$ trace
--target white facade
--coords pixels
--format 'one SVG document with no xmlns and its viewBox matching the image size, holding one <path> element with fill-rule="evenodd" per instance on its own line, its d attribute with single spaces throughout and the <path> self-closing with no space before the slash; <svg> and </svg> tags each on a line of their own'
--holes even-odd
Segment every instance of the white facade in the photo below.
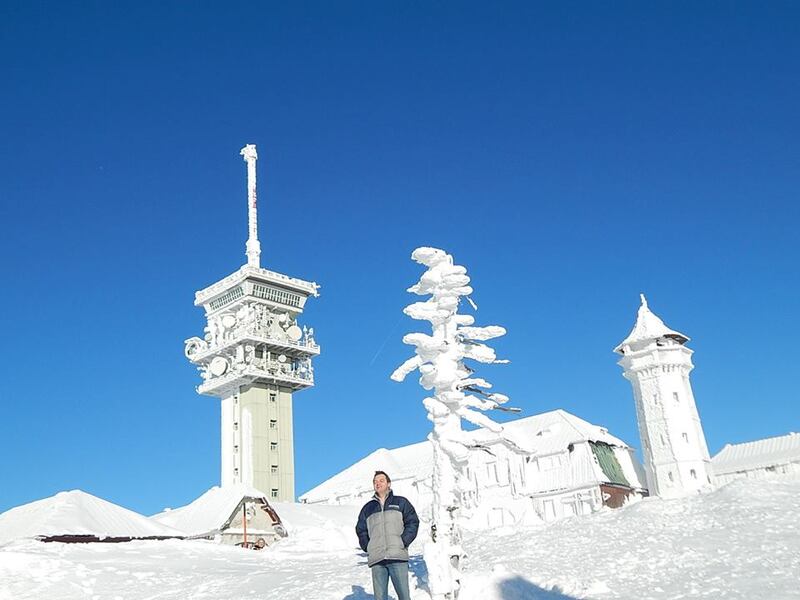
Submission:
<svg viewBox="0 0 800 600">
<path fill-rule="evenodd" d="M 475 443 L 486 449 L 471 452 L 467 471 L 471 486 L 472 517 L 469 526 L 477 529 L 545 520 L 550 521 L 573 515 L 590 513 L 609 503 L 611 494 L 640 496 L 643 491 L 644 473 L 634 457 L 634 450 L 602 428 L 591 424 L 563 410 L 557 410 L 503 424 L 502 434 L 508 441 L 485 429 L 474 431 Z M 372 476 L 376 470 L 386 471 L 392 479 L 392 490 L 409 499 L 423 518 L 429 519 L 432 500 L 433 456 L 431 443 L 426 441 L 391 450 L 379 449 L 301 496 L 301 502 L 312 504 L 364 504 L 372 495 Z M 598 446 L 619 466 L 616 476 L 606 473 L 598 460 Z"/>
<path fill-rule="evenodd" d="M 737 479 L 763 479 L 777 477 L 800 477 L 800 434 L 795 432 L 782 436 L 733 445 L 728 444 L 716 455 L 712 459 L 716 484 L 721 485 Z"/>
<path fill-rule="evenodd" d="M 197 392 L 221 398 L 221 486 L 241 484 L 265 491 L 271 500 L 294 501 L 294 480 L 292 402 L 293 392 L 314 386 L 312 360 L 321 350 L 314 340 L 313 329 L 298 326 L 297 320 L 309 295 L 317 296 L 318 285 L 260 268 L 260 246 L 257 237 L 255 163 L 257 157 L 254 145 L 248 145 L 241 151 L 248 166 L 248 196 L 249 236 L 246 246 L 247 264 L 231 275 L 196 293 L 195 305 L 204 307 L 207 321 L 203 336 L 186 339 L 185 351 L 187 358 L 198 367 L 203 381 Z"/>
<path fill-rule="evenodd" d="M 632 383 L 648 487 L 651 494 L 662 497 L 677 497 L 711 487 L 713 474 L 706 442 L 692 390 L 689 375 L 693 367 L 691 357 L 694 352 L 685 346 L 688 337 L 667 327 L 662 320 L 650 311 L 646 300 L 642 294 L 636 323 L 629 336 L 614 350 L 623 356 L 618 364 L 624 368 L 624 377 Z"/>
</svg>

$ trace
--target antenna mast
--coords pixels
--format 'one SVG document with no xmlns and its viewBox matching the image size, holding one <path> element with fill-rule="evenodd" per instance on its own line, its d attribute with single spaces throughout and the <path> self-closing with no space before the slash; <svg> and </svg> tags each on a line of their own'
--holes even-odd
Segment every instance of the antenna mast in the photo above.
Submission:
<svg viewBox="0 0 800 600">
<path fill-rule="evenodd" d="M 246 244 L 247 265 L 255 267 L 260 267 L 260 243 L 258 239 L 257 222 L 256 168 L 257 153 L 255 144 L 247 144 L 241 149 L 240 153 L 247 164 L 248 182 L 248 238 Z"/>
</svg>

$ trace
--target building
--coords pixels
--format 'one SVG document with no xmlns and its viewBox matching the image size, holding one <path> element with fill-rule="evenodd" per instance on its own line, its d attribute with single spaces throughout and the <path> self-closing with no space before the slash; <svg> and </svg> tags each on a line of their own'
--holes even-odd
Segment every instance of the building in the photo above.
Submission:
<svg viewBox="0 0 800 600">
<path fill-rule="evenodd" d="M 221 486 L 241 484 L 267 492 L 272 500 L 294 501 L 294 463 L 292 409 L 293 394 L 314 385 L 312 358 L 321 353 L 310 328 L 300 327 L 297 320 L 309 296 L 317 296 L 318 285 L 264 269 L 260 265 L 260 244 L 257 237 L 256 166 L 256 147 L 248 144 L 240 151 L 247 164 L 249 232 L 246 248 L 247 263 L 234 273 L 195 294 L 195 305 L 204 307 L 207 323 L 203 337 L 193 337 L 185 341 L 185 355 L 197 366 L 203 381 L 197 388 L 198 393 L 218 397 L 221 401 Z"/>
<path fill-rule="evenodd" d="M 736 479 L 746 478 L 751 479 L 760 479 L 783 476 L 800 476 L 800 433 L 790 433 L 786 435 L 737 444 L 726 444 L 720 452 L 712 458 L 715 480 L 718 485 L 722 485 Z"/>
<path fill-rule="evenodd" d="M 243 485 L 231 485 L 224 487 L 213 487 L 190 504 L 176 509 L 169 509 L 150 517 L 151 521 L 179 531 L 188 539 L 205 539 L 214 540 L 224 544 L 253 546 L 262 540 L 264 547 L 287 534 L 278 515 L 268 501 L 264 493 Z"/>
<path fill-rule="evenodd" d="M 134 540 L 159 540 L 183 537 L 183 533 L 164 524 L 154 522 L 142 515 L 80 490 L 61 491 L 53 496 L 10 509 L 0 515 L 0 545 L 20 539 L 34 539 L 46 542 L 78 543 L 99 542 L 126 542 Z"/>
<path fill-rule="evenodd" d="M 591 424 L 563 410 L 550 412 L 505 423 L 501 435 L 482 429 L 476 430 L 472 435 L 479 448 L 470 457 L 468 473 L 472 486 L 468 500 L 473 507 L 470 526 L 480 528 L 510 525 L 540 520 L 549 521 L 576 514 L 588 514 L 604 506 L 619 507 L 629 498 L 643 495 L 643 472 L 630 447 L 603 428 Z M 384 470 L 390 474 L 393 491 L 409 498 L 423 518 L 429 517 L 432 500 L 433 455 L 431 442 L 426 441 L 391 450 L 379 449 L 301 496 L 299 501 L 311 504 L 362 504 L 373 495 L 371 482 L 375 470 Z"/>
<path fill-rule="evenodd" d="M 706 442 L 692 390 L 689 375 L 693 367 L 691 357 L 694 352 L 685 346 L 688 337 L 667 327 L 662 320 L 650 311 L 645 297 L 641 294 L 641 304 L 634 327 L 628 337 L 613 350 L 622 356 L 618 364 L 624 369 L 624 377 L 632 383 L 648 488 L 651 494 L 662 497 L 677 497 L 711 487 L 713 474 Z"/>
</svg>

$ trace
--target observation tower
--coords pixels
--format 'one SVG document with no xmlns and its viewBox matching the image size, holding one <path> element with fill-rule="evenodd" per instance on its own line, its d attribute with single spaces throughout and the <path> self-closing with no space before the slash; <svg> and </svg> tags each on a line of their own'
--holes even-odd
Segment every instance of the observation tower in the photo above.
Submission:
<svg viewBox="0 0 800 600">
<path fill-rule="evenodd" d="M 195 294 L 195 305 L 204 307 L 207 322 L 203 337 L 193 337 L 185 341 L 185 355 L 199 370 L 203 382 L 197 388 L 198 393 L 221 398 L 221 487 L 240 483 L 256 488 L 278 501 L 294 502 L 294 469 L 292 401 L 293 393 L 314 386 L 312 359 L 321 352 L 314 339 L 313 328 L 301 327 L 297 320 L 309 296 L 318 296 L 318 284 L 260 268 L 260 244 L 257 233 L 256 146 L 248 144 L 241 151 L 248 173 L 248 238 L 246 244 L 247 263 L 233 273 Z"/>
</svg>

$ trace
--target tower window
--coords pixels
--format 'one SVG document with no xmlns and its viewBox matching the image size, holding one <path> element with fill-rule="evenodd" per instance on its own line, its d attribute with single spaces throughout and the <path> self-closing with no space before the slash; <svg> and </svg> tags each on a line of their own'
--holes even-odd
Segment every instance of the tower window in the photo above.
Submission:
<svg viewBox="0 0 800 600">
<path fill-rule="evenodd" d="M 683 440 L 687 443 L 689 442 L 688 434 L 684 432 L 682 435 Z"/>
<path fill-rule="evenodd" d="M 239 426 L 238 422 L 234 422 L 233 425 L 233 427 L 234 431 L 238 431 L 239 427 Z"/>
<path fill-rule="evenodd" d="M 234 468 L 234 476 L 238 476 L 239 474 L 239 470 L 238 468 Z"/>
<path fill-rule="evenodd" d="M 673 392 L 673 398 L 675 402 L 679 402 L 679 396 L 677 392 Z"/>
<path fill-rule="evenodd" d="M 234 445 L 234 453 L 238 453 L 239 451 L 239 447 L 238 445 Z"/>
<path fill-rule="evenodd" d="M 272 488 L 271 491 L 271 497 L 273 498 L 277 498 L 278 496 L 278 489 L 276 488 Z"/>
<path fill-rule="evenodd" d="M 270 402 L 276 402 L 277 398 L 277 394 L 273 392 L 272 391 L 269 395 L 269 398 Z"/>
<path fill-rule="evenodd" d="M 277 474 L 278 472 L 278 465 L 271 465 L 271 473 L 273 474 Z"/>
<path fill-rule="evenodd" d="M 278 443 L 276 442 L 270 442 L 270 450 L 274 450 L 273 451 L 277 450 L 278 446 Z"/>
<path fill-rule="evenodd" d="M 671 483 L 672 482 L 674 481 L 674 477 L 672 472 L 670 470 L 668 473 L 668 477 Z"/>
<path fill-rule="evenodd" d="M 659 403 L 658 398 L 658 394 L 653 394 L 653 403 L 654 405 L 658 405 Z"/>
<path fill-rule="evenodd" d="M 269 428 L 272 429 L 276 429 L 277 427 L 277 420 L 275 419 L 270 419 L 269 424 Z"/>
<path fill-rule="evenodd" d="M 690 475 L 693 479 L 697 479 L 697 475 L 695 469 L 691 469 L 690 471 Z"/>
</svg>

